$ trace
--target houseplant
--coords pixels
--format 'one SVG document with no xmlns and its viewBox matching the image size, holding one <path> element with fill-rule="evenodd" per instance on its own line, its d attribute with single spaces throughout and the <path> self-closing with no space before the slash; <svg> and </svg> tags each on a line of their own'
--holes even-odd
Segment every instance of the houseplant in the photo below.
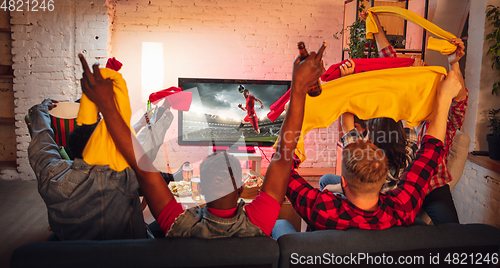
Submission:
<svg viewBox="0 0 500 268">
<path fill-rule="evenodd" d="M 487 135 L 487 138 L 489 150 L 489 157 L 492 159 L 496 160 L 500 160 L 500 117 L 499 112 L 500 114 L 500 109 L 490 109 L 488 119 L 490 123 L 487 127 L 491 127 L 493 133 Z"/>
<path fill-rule="evenodd" d="M 348 51 L 349 58 L 353 59 L 366 58 L 365 51 L 369 49 L 374 52 L 369 56 L 373 58 L 378 57 L 378 51 L 374 39 L 370 40 L 366 39 L 366 23 L 361 18 L 357 18 L 353 23 L 340 31 L 333 35 L 335 38 L 339 39 L 337 34 L 344 34 L 347 30 L 349 33 L 349 38 L 347 51 Z M 365 6 L 364 2 L 368 2 L 368 0 L 361 0 L 357 9 L 357 13 L 365 11 Z"/>
<path fill-rule="evenodd" d="M 485 37 L 485 38 L 491 46 L 488 50 L 487 55 L 491 55 L 492 65 L 492 69 L 496 71 L 498 77 L 500 74 L 500 8 L 492 5 L 488 5 L 486 16 L 490 22 L 489 26 L 493 26 L 493 31 Z M 491 127 L 493 133 L 487 135 L 488 146 L 489 150 L 489 158 L 496 160 L 500 160 L 500 116 L 499 118 L 500 109 L 490 109 L 488 117 L 489 123 L 488 127 Z M 498 81 L 493 83 L 492 91 L 492 95 L 498 95 L 500 85 L 500 81 Z"/>
</svg>

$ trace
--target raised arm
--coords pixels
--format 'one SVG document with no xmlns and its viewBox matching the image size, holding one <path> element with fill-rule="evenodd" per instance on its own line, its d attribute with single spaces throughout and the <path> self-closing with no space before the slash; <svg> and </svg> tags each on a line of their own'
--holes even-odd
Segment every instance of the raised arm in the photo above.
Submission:
<svg viewBox="0 0 500 268">
<path fill-rule="evenodd" d="M 378 49 L 381 50 L 386 47 L 390 46 L 390 44 L 381 25 L 378 17 L 376 14 L 372 14 L 378 29 L 378 33 L 374 33 L 374 37 L 376 41 Z M 365 11 L 366 12 L 360 12 L 359 15 L 362 20 L 366 21 L 366 19 L 368 15 L 369 14 Z"/>
<path fill-rule="evenodd" d="M 65 171 L 69 168 L 70 164 L 62 159 L 59 153 L 59 150 L 54 138 L 54 133 L 50 125 L 50 119 L 49 112 L 55 105 L 56 101 L 50 99 L 46 99 L 41 103 L 30 108 L 29 112 L 31 141 L 28 148 L 28 158 L 31 166 L 36 175 L 38 182 L 40 191 L 44 190 L 51 179 L 60 173 Z"/>
<path fill-rule="evenodd" d="M 436 104 L 433 115 L 433 119 L 429 123 L 428 129 L 426 133 L 440 140 L 445 143 L 447 120 L 449 108 L 453 98 L 458 94 L 462 86 L 461 82 L 461 78 L 456 72 L 452 70 L 448 74 L 445 79 L 443 76 L 438 87 Z"/>
<path fill-rule="evenodd" d="M 303 120 L 306 95 L 309 87 L 319 78 L 323 71 L 321 64 L 321 60 L 326 44 L 324 43 L 319 50 L 317 54 L 313 52 L 305 59 L 302 62 L 298 56 L 294 63 L 291 90 L 291 95 L 289 108 L 279 134 L 279 140 L 276 152 L 267 170 L 262 190 L 274 198 L 280 205 L 283 203 L 288 183 L 293 162 L 293 156 L 301 130 Z"/>
<path fill-rule="evenodd" d="M 341 123 L 343 132 L 346 133 L 355 128 L 354 121 L 354 115 L 351 113 L 347 112 L 341 115 Z"/>
<path fill-rule="evenodd" d="M 241 110 L 246 111 L 247 111 L 246 107 L 243 107 L 241 103 L 239 104 L 238 105 L 238 106 Z"/>
<path fill-rule="evenodd" d="M 458 78 L 461 85 L 460 91 L 454 99 L 456 101 L 461 101 L 465 100 L 467 96 L 467 92 L 465 86 L 463 75 L 461 72 L 459 64 L 459 60 L 465 55 L 464 49 L 464 45 L 463 41 L 459 38 L 455 38 L 450 41 L 456 45 L 457 45 L 457 49 L 454 54 L 448 56 L 448 60 L 452 71 L 453 70 L 457 75 L 457 79 Z"/>
<path fill-rule="evenodd" d="M 264 104 L 263 103 L 260 99 L 256 98 L 255 97 L 255 101 L 259 102 L 261 105 L 260 109 L 263 109 L 264 108 Z"/>
<path fill-rule="evenodd" d="M 84 57 L 80 54 L 79 56 L 84 70 L 83 77 L 81 80 L 82 90 L 87 97 L 96 104 L 103 115 L 108 130 L 117 148 L 135 172 L 144 195 L 148 201 L 148 204 L 154 217 L 157 218 L 164 207 L 174 198 L 161 174 L 157 171 L 139 143 L 126 124 L 116 108 L 114 99 L 113 82 L 109 79 L 104 79 L 101 75 L 98 65 L 93 65 L 93 75 L 90 70 Z M 135 156 L 142 156 L 138 161 Z"/>
</svg>

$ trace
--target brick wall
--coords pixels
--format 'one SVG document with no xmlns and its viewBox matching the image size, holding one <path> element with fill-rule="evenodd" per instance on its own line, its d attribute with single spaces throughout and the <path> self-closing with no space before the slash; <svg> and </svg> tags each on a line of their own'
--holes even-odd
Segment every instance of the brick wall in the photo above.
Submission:
<svg viewBox="0 0 500 268">
<path fill-rule="evenodd" d="M 494 172 L 486 169 L 471 162 L 467 161 L 461 178 L 452 191 L 453 196 L 459 219 L 461 223 L 483 223 L 492 225 L 500 229 L 500 217 L 498 213 L 500 210 L 500 174 Z"/>
<path fill-rule="evenodd" d="M 17 150 L 16 147 L 15 126 L 13 123 L 5 124 L 0 124 L 0 174 L 13 172 L 12 168 L 4 168 L 2 164 L 5 160 L 11 162 L 16 161 L 16 154 Z M 14 104 L 13 83 L 11 78 L 0 78 L 0 118 L 14 118 Z M 12 40 L 11 39 L 11 33 L 7 31 L 0 33 L 0 65 L 8 66 L 12 65 L 12 56 L 10 52 Z M 10 29 L 10 15 L 8 11 L 0 11 L 0 28 Z"/>
<path fill-rule="evenodd" d="M 141 100 L 141 50 L 142 42 L 162 42 L 164 50 L 165 73 L 164 88 L 177 84 L 177 77 L 222 78 L 265 79 L 291 79 L 292 63 L 297 54 L 297 41 L 304 41 L 309 49 L 318 49 L 322 41 L 329 43 L 324 58 L 327 67 L 341 60 L 341 42 L 332 36 L 342 28 L 344 0 L 325 1 L 315 0 L 308 1 L 228 0 L 213 1 L 209 0 L 174 1 L 151 0 L 153 1 L 115 1 L 112 42 L 112 55 L 124 63 L 122 74 L 127 81 L 132 101 L 132 110 L 139 115 L 146 105 Z M 315 152 L 308 154 L 309 158 L 302 167 L 334 167 L 336 136 L 337 128 L 335 123 L 329 129 L 312 131 L 306 138 L 307 150 Z M 177 146 L 177 117 L 166 135 L 169 162 L 171 167 L 180 166 L 185 160 L 196 162 L 206 157 L 209 152 L 208 148 Z M 166 168 L 166 159 L 162 148 L 155 163 L 160 168 Z M 263 147 L 266 156 L 270 159 L 272 151 Z M 263 168 L 268 165 L 268 160 L 263 156 Z"/>
<path fill-rule="evenodd" d="M 81 52 L 87 56 L 90 63 L 96 60 L 103 64 L 107 56 L 108 28 L 108 21 L 107 8 L 104 0 L 74 0 L 70 1 L 54 1 L 54 11 L 39 11 L 11 12 L 13 65 L 15 77 L 13 83 L 16 125 L 18 177 L 22 179 L 34 179 L 34 175 L 27 158 L 27 150 L 30 140 L 28 130 L 24 122 L 24 117 L 30 107 L 48 97 L 61 101 L 74 101 L 80 97 L 79 80 L 81 76 L 81 72 L 77 54 Z M 10 178 L 15 177 L 11 173 Z"/>
</svg>

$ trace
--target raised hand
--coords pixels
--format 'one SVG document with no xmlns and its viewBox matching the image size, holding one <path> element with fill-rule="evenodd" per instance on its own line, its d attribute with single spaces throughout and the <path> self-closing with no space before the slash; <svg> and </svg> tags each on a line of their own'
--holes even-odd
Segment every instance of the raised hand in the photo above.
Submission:
<svg viewBox="0 0 500 268">
<path fill-rule="evenodd" d="M 308 88 L 312 85 L 317 81 L 324 71 L 324 68 L 322 64 L 322 58 L 324 51 L 326 48 L 326 43 L 323 43 L 318 52 L 311 52 L 308 57 L 302 60 L 301 60 L 299 55 L 294 62 L 292 82 L 296 85 L 291 87 L 297 89 L 295 90 L 303 91 L 303 93 L 307 93 Z"/>
<path fill-rule="evenodd" d="M 347 75 L 353 74 L 355 70 L 355 65 L 354 61 L 351 60 L 353 59 L 349 59 L 349 60 L 340 66 L 341 77 L 343 77 Z"/>
<path fill-rule="evenodd" d="M 366 20 L 368 16 L 368 12 L 364 11 L 360 12 L 359 13 L 359 18 L 363 20 L 363 21 L 367 21 Z"/>
<path fill-rule="evenodd" d="M 59 102 L 57 101 L 49 98 L 44 100 L 43 100 L 41 104 L 47 106 L 49 110 L 51 110 L 56 107 L 58 106 L 55 104 Z"/>
<path fill-rule="evenodd" d="M 455 38 L 451 40 L 451 43 L 457 45 L 457 50 L 452 54 L 448 56 L 448 60 L 450 65 L 457 63 L 465 54 L 464 48 L 465 49 L 463 41 L 459 38 Z"/>
<path fill-rule="evenodd" d="M 115 105 L 114 98 L 113 81 L 110 79 L 104 79 L 101 74 L 98 63 L 92 66 L 93 70 L 93 74 L 91 71 L 83 55 L 79 54 L 79 58 L 82 64 L 83 70 L 83 78 L 80 80 L 83 93 L 93 102 L 101 109 Z"/>
<path fill-rule="evenodd" d="M 412 67 L 414 67 L 425 66 L 425 62 L 422 59 L 418 58 L 414 58 L 414 64 L 413 62 Z M 412 57 L 413 59 L 413 56 Z"/>
<path fill-rule="evenodd" d="M 444 79 L 442 78 L 438 86 L 438 98 L 442 99 L 443 100 L 450 100 L 454 98 L 459 92 L 461 90 L 462 86 L 461 80 L 457 72 L 456 72 L 452 70 L 448 72 L 448 75 Z"/>
</svg>

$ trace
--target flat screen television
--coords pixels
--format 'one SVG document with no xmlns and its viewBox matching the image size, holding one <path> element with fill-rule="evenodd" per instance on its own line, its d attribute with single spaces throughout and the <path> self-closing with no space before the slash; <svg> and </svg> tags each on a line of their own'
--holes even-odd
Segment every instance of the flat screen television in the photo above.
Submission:
<svg viewBox="0 0 500 268">
<path fill-rule="evenodd" d="M 291 85 L 291 81 L 279 80 L 250 80 L 228 79 L 186 78 L 178 78 L 178 86 L 192 93 L 193 98 L 189 111 L 179 111 L 178 122 L 179 135 L 178 140 L 179 145 L 198 145 L 236 148 L 243 146 L 247 147 L 256 146 L 272 146 L 276 140 L 284 118 L 284 113 L 273 122 L 267 116 L 271 105 L 287 92 Z M 262 101 L 265 108 L 261 109 L 260 103 L 256 100 L 254 106 L 260 133 L 256 131 L 250 122 L 245 122 L 242 128 L 238 129 L 242 121 L 247 116 L 247 112 L 240 109 L 238 105 L 246 106 L 246 99 L 242 93 L 242 89 L 248 89 L 249 93 Z"/>
</svg>

